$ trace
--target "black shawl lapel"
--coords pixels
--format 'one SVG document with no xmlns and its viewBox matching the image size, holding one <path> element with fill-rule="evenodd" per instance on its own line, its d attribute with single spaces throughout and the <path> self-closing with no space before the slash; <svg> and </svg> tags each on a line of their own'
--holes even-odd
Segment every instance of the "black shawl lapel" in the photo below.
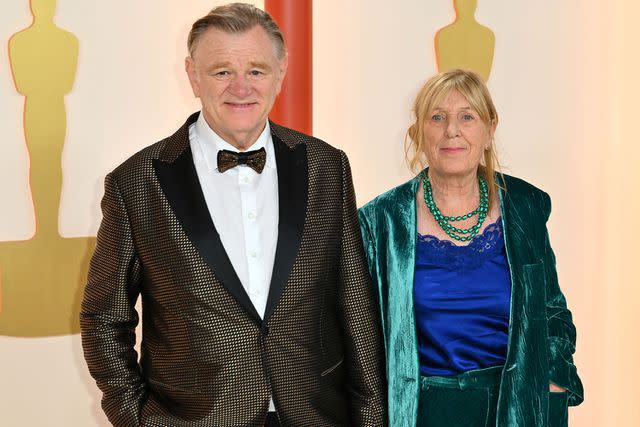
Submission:
<svg viewBox="0 0 640 427">
<path fill-rule="evenodd" d="M 273 270 L 265 313 L 264 320 L 265 325 L 274 311 L 286 285 L 301 243 L 306 214 L 308 190 L 308 170 L 306 146 L 304 143 L 292 144 L 285 143 L 273 130 L 278 127 L 272 123 L 271 128 L 276 160 L 278 181 L 279 215 L 278 236 Z"/>
<path fill-rule="evenodd" d="M 220 237 L 211 219 L 197 175 L 194 164 L 188 137 L 188 130 L 190 125 L 197 120 L 198 112 L 190 117 L 182 128 L 169 138 L 165 147 L 153 165 L 161 187 L 175 214 L 190 240 L 218 279 L 254 320 L 260 323 L 260 317 L 240 281 L 221 242 Z"/>
</svg>

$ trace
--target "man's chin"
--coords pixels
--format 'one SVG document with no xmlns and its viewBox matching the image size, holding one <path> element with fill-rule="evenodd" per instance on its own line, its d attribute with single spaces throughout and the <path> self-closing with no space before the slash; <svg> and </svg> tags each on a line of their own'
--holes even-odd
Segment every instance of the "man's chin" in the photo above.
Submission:
<svg viewBox="0 0 640 427">
<path fill-rule="evenodd" d="M 257 127 L 263 121 L 260 117 L 260 115 L 255 111 L 248 110 L 250 111 L 232 111 L 223 118 L 227 127 L 233 129 L 241 129 L 248 130 Z"/>
</svg>

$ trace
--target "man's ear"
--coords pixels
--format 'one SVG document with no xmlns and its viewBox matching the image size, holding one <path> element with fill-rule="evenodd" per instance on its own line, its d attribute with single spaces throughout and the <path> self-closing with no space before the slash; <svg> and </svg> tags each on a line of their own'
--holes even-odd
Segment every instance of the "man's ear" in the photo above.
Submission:
<svg viewBox="0 0 640 427">
<path fill-rule="evenodd" d="M 199 97 L 199 85 L 198 76 L 197 76 L 195 63 L 192 57 L 190 56 L 185 58 L 185 70 L 187 74 L 195 97 Z"/>
</svg>

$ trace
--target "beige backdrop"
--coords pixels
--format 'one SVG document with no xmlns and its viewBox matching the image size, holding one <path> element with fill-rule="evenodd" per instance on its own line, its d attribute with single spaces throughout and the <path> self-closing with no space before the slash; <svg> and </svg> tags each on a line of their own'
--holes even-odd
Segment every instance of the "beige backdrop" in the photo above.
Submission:
<svg viewBox="0 0 640 427">
<path fill-rule="evenodd" d="M 498 144 L 505 171 L 530 180 L 550 193 L 555 204 L 550 224 L 552 242 L 557 254 L 560 280 L 579 330 L 576 362 L 585 385 L 586 402 L 571 412 L 571 426 L 640 426 L 635 386 L 640 379 L 635 363 L 640 357 L 639 281 L 633 268 L 640 234 L 634 220 L 640 209 L 638 160 L 640 152 L 638 55 L 640 6 L 636 2 L 584 0 L 511 2 L 478 0 L 477 20 L 494 32 L 497 41 L 489 84 L 499 111 Z M 172 132 L 197 105 L 191 97 L 182 66 L 189 23 L 221 1 L 174 2 L 167 0 L 95 2 L 59 0 L 56 23 L 80 39 L 80 56 L 74 90 L 67 97 L 67 139 L 63 156 L 65 179 L 62 197 L 60 228 L 65 237 L 93 235 L 99 223 L 99 203 L 104 175 L 127 156 Z M 456 17 L 450 0 L 350 0 L 321 0 L 314 4 L 314 134 L 345 150 L 351 159 L 359 204 L 411 177 L 403 162 L 403 141 L 412 97 L 422 82 L 435 71 L 434 34 Z M 99 409 L 99 394 L 85 369 L 78 335 L 49 338 L 0 338 L 0 419 L 3 426 L 108 426 Z M 27 187 L 27 157 L 22 130 L 22 97 L 15 92 L 7 60 L 8 37 L 31 23 L 27 0 L 12 0 L 3 4 L 0 20 L 0 112 L 0 199 L 3 207 L 0 219 L 0 240 L 28 239 L 35 229 Z"/>
</svg>

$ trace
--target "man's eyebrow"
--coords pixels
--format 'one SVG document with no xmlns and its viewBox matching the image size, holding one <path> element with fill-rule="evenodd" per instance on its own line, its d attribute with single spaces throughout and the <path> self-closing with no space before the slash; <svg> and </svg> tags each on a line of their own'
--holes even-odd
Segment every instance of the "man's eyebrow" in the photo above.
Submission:
<svg viewBox="0 0 640 427">
<path fill-rule="evenodd" d="M 271 70 L 271 66 L 264 62 L 253 62 L 253 61 L 248 64 L 253 68 L 258 68 L 263 69 L 269 71 Z"/>
<path fill-rule="evenodd" d="M 231 64 L 230 62 L 226 61 L 222 62 L 217 62 L 208 67 L 208 70 L 212 70 L 220 68 L 225 68 L 230 66 Z"/>
</svg>

